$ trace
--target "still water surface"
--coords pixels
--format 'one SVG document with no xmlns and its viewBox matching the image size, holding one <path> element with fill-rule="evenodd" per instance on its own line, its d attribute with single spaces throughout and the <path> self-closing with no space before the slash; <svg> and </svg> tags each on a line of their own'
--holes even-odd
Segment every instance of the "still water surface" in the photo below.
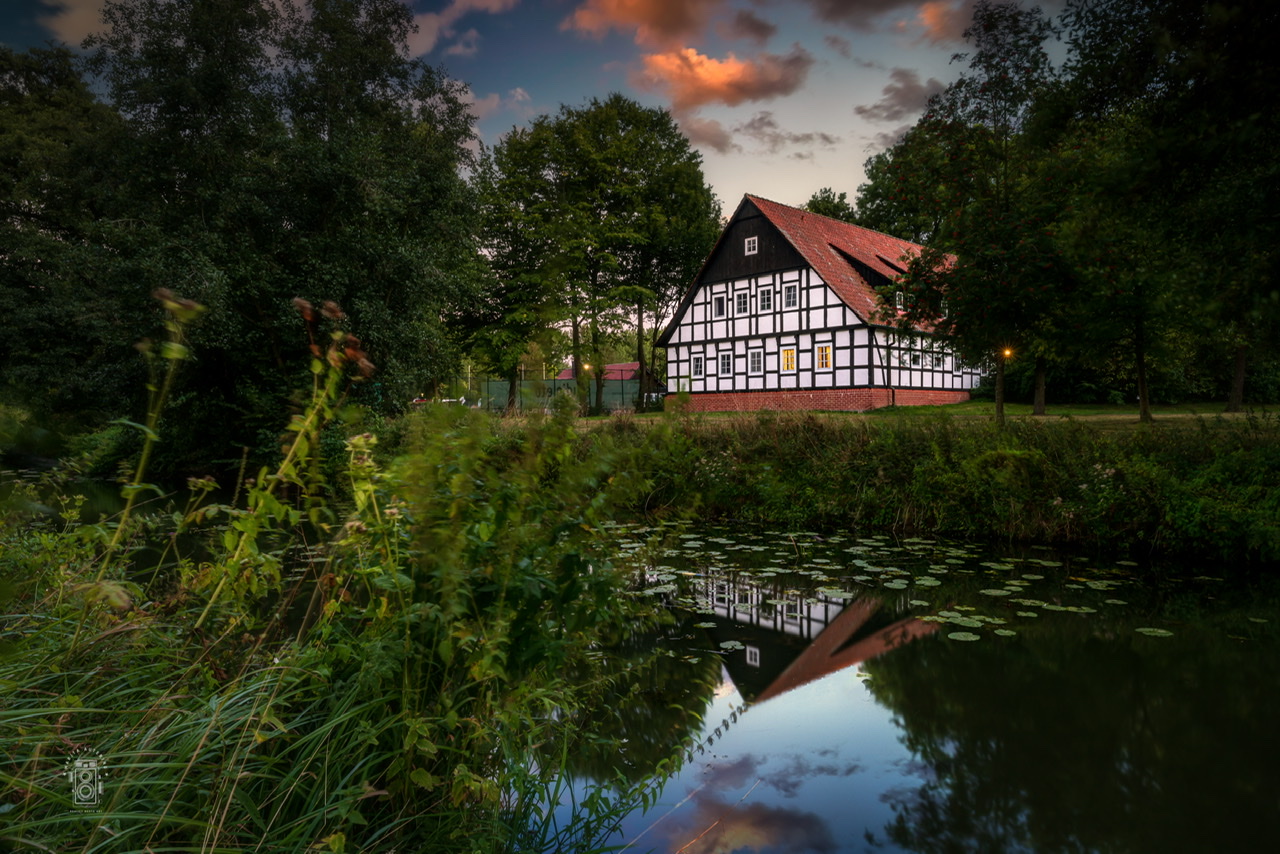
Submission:
<svg viewBox="0 0 1280 854">
<path fill-rule="evenodd" d="M 1241 580 L 1221 566 L 1184 571 L 1063 556 L 1039 549 L 997 556 L 963 544 L 781 532 L 683 534 L 674 552 L 647 551 L 653 530 L 628 529 L 622 546 L 647 564 L 644 595 L 671 607 L 673 623 L 618 656 L 638 674 L 612 709 L 626 749 L 581 760 L 580 774 L 598 778 L 620 767 L 637 778 L 673 752 L 679 756 L 655 806 L 627 816 L 610 841 L 632 852 L 1212 852 L 1272 850 L 1280 836 L 1280 677 L 1280 610 L 1271 576 Z"/>
</svg>

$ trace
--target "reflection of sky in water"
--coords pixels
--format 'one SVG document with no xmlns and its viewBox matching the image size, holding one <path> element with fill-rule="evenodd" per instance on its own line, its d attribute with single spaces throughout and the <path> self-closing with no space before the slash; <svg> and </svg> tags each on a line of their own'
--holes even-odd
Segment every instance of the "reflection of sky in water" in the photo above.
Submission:
<svg viewBox="0 0 1280 854">
<path fill-rule="evenodd" d="M 916 787 L 920 781 L 908 752 L 901 746 L 889 712 L 875 703 L 854 668 L 839 671 L 747 710 L 674 778 L 669 781 L 658 804 L 646 814 L 628 817 L 614 842 L 632 842 L 634 851 L 683 852 L 690 854 L 838 852 L 870 850 L 868 832 L 883 843 L 883 829 L 893 816 L 886 794 Z M 726 677 L 706 713 L 704 739 L 743 701 Z"/>
</svg>

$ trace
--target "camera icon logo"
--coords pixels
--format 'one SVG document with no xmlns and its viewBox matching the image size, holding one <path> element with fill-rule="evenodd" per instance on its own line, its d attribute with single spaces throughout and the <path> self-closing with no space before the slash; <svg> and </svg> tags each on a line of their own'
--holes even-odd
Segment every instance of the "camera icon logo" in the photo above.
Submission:
<svg viewBox="0 0 1280 854">
<path fill-rule="evenodd" d="M 70 757 L 66 767 L 66 776 L 69 780 L 72 792 L 72 806 L 77 809 L 90 809 L 98 807 L 101 803 L 104 791 L 105 763 L 100 755 L 87 755 L 83 753 Z"/>
</svg>

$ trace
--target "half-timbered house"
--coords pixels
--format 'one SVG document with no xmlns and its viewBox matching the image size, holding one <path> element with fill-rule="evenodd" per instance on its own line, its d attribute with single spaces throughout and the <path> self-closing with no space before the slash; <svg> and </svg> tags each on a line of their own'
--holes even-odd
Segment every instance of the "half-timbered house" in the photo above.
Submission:
<svg viewBox="0 0 1280 854">
<path fill-rule="evenodd" d="M 690 408 L 703 411 L 773 409 L 863 410 L 889 405 L 953 403 L 966 400 L 980 377 L 922 329 L 903 331 L 884 319 L 885 304 L 876 289 L 892 285 L 905 272 L 903 259 L 921 251 L 917 244 L 747 194 L 738 207 L 657 344 L 667 349 L 669 391 L 690 393 Z"/>
</svg>

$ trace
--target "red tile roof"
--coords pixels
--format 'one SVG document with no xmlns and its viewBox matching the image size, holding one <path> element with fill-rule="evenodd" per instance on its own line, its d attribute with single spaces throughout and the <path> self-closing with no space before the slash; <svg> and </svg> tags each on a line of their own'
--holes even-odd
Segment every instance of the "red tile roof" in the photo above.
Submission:
<svg viewBox="0 0 1280 854">
<path fill-rule="evenodd" d="M 882 304 L 876 292 L 847 259 L 851 258 L 893 281 L 905 271 L 907 257 L 918 255 L 923 247 L 917 244 L 845 222 L 781 204 L 749 194 L 744 198 L 755 205 L 817 272 L 823 280 L 863 321 L 874 323 Z"/>
</svg>

